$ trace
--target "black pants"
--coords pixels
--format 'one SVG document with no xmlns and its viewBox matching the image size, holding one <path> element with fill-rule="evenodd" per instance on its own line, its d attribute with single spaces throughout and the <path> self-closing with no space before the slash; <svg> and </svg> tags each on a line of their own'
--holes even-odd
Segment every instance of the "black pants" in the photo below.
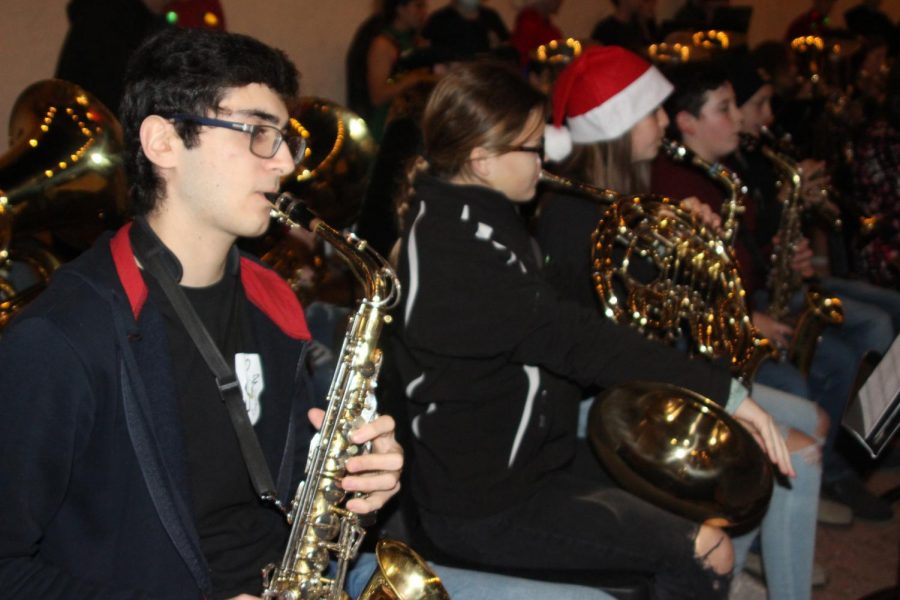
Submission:
<svg viewBox="0 0 900 600">
<path fill-rule="evenodd" d="M 528 569 L 593 570 L 621 570 L 653 573 L 657 599 L 726 598 L 730 576 L 718 576 L 694 556 L 694 542 L 699 526 L 654 506 L 617 487 L 607 476 L 584 444 L 572 469 L 554 475 L 537 493 L 527 498 L 510 498 L 510 508 L 498 514 L 476 518 L 449 517 L 421 511 L 422 523 L 432 542 L 445 552 L 460 559 L 492 567 Z"/>
</svg>

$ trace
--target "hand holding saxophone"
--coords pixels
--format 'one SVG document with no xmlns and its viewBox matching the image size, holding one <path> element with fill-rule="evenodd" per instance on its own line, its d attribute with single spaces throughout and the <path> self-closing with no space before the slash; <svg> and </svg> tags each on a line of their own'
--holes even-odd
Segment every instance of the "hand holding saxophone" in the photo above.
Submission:
<svg viewBox="0 0 900 600">
<path fill-rule="evenodd" d="M 801 183 L 800 195 L 807 207 L 811 207 L 827 200 L 828 191 L 832 185 L 824 162 L 819 160 L 806 159 L 799 162 L 798 166 L 800 171 Z"/>
<path fill-rule="evenodd" d="M 793 328 L 763 312 L 759 311 L 754 311 L 751 317 L 753 325 L 760 332 L 762 336 L 774 343 L 779 348 L 788 348 L 790 344 L 790 338 L 793 333 Z"/>
<path fill-rule="evenodd" d="M 371 452 L 348 458 L 345 465 L 348 475 L 341 480 L 341 486 L 345 491 L 361 493 L 365 497 L 354 497 L 347 502 L 346 508 L 354 513 L 365 514 L 379 510 L 400 488 L 399 480 L 404 460 L 402 448 L 395 438 L 395 422 L 391 416 L 381 415 L 372 421 L 363 424 L 352 433 L 350 438 L 353 443 L 361 445 L 371 442 Z M 308 412 L 309 420 L 317 430 L 321 427 L 325 413 L 322 409 L 313 408 Z"/>
<path fill-rule="evenodd" d="M 791 263 L 791 269 L 803 279 L 807 279 L 815 276 L 815 272 L 812 261 L 813 253 L 808 238 L 800 237 L 790 250 L 792 252 Z"/>
<path fill-rule="evenodd" d="M 741 403 L 733 415 L 751 434 L 780 472 L 787 476 L 795 477 L 796 473 L 791 464 L 789 453 L 785 440 L 772 417 L 748 396 Z"/>
</svg>

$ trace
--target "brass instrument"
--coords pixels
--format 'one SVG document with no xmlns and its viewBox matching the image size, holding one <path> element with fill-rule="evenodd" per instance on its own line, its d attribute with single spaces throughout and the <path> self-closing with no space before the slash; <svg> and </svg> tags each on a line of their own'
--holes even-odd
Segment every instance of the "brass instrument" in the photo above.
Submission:
<svg viewBox="0 0 900 600">
<path fill-rule="evenodd" d="M 730 415 L 709 399 L 688 390 L 667 384 L 631 383 L 608 389 L 596 399 L 589 414 L 588 429 L 591 441 L 600 458 L 613 476 L 624 488 L 644 499 L 694 521 L 720 527 L 748 525 L 759 521 L 765 513 L 773 488 L 773 470 L 762 450 L 747 430 Z"/>
<path fill-rule="evenodd" d="M 120 164 L 122 136 L 118 123 L 110 111 L 83 89 L 68 82 L 50 79 L 38 82 L 28 87 L 17 99 L 10 117 L 10 148 L 0 159 L 0 331 L 16 312 L 37 296 L 60 261 L 49 249 L 48 236 L 77 251 L 83 250 L 104 230 L 115 225 L 123 209 L 126 193 L 124 174 Z"/>
<path fill-rule="evenodd" d="M 663 139 L 662 148 L 673 160 L 691 165 L 703 171 L 707 176 L 720 183 L 729 193 L 729 198 L 722 206 L 722 231 L 724 239 L 729 245 L 733 246 L 736 239 L 739 219 L 745 210 L 743 199 L 747 192 L 747 188 L 741 181 L 737 174 L 720 163 L 710 163 L 702 159 L 683 145 L 673 140 Z"/>
<path fill-rule="evenodd" d="M 805 285 L 799 273 L 792 269 L 793 248 L 803 236 L 802 227 L 801 170 L 793 160 L 763 144 L 760 151 L 771 162 L 782 176 L 783 185 L 788 186 L 789 193 L 783 204 L 778 233 L 778 243 L 772 255 L 772 266 L 768 278 L 770 302 L 767 312 L 774 320 L 785 321 L 790 313 L 790 302 L 796 292 Z M 823 329 L 829 325 L 840 325 L 844 319 L 840 298 L 829 297 L 823 293 L 815 282 L 807 282 L 804 307 L 795 325 L 790 345 L 786 350 L 786 358 L 804 374 L 809 373 L 818 341 Z"/>
<path fill-rule="evenodd" d="M 322 427 L 311 443 L 305 479 L 298 487 L 288 514 L 288 521 L 292 526 L 286 550 L 279 565 L 269 565 L 264 571 L 264 598 L 283 600 L 337 600 L 344 596 L 343 587 L 349 563 L 357 554 L 365 532 L 357 515 L 343 507 L 348 496 L 340 487 L 347 459 L 368 449 L 350 441 L 349 436 L 354 429 L 375 416 L 374 388 L 383 355 L 376 345 L 383 325 L 392 319 L 386 312 L 400 300 L 400 283 L 388 262 L 364 242 L 351 234 L 346 237 L 317 217 L 298 200 L 286 193 L 269 195 L 275 218 L 292 227 L 303 226 L 325 240 L 340 253 L 363 286 L 364 295 L 349 323 L 340 356 L 327 397 L 327 408 Z M 448 597 L 439 579 L 415 553 L 400 543 L 380 544 L 378 582 L 371 583 L 363 599 L 385 597 L 443 599 Z M 416 584 L 419 590 L 410 596 L 379 596 L 385 589 Z M 334 577 L 325 577 L 332 555 L 337 565 Z"/>
<path fill-rule="evenodd" d="M 582 53 L 584 43 L 576 38 L 555 39 L 539 46 L 529 54 L 530 60 L 529 72 L 534 79 L 535 86 L 544 93 L 551 97 L 553 88 L 558 77 L 565 68 Z"/>
<path fill-rule="evenodd" d="M 377 152 L 377 144 L 363 119 L 348 109 L 326 99 L 314 97 L 306 97 L 299 100 L 295 106 L 290 107 L 289 125 L 308 141 L 305 159 L 293 172 L 282 180 L 280 190 L 304 198 L 310 208 L 325 221 L 335 227 L 344 227 L 354 222 L 358 216 L 365 193 L 369 174 Z"/>
<path fill-rule="evenodd" d="M 290 108 L 289 126 L 306 139 L 307 147 L 304 160 L 281 183 L 281 191 L 306 199 L 311 209 L 325 221 L 335 227 L 341 228 L 354 222 L 358 216 L 378 147 L 364 120 L 351 111 L 325 99 L 308 97 L 301 99 Z M 304 306 L 318 299 L 341 306 L 352 306 L 355 298 L 353 278 L 330 247 L 315 237 L 305 243 L 287 234 L 283 228 L 273 227 L 264 238 L 256 242 L 256 253 L 287 281 Z"/>
<path fill-rule="evenodd" d="M 686 336 L 697 352 L 711 356 L 728 355 L 736 371 L 749 382 L 759 363 L 771 353 L 767 343 L 755 336 L 743 303 L 743 292 L 729 247 L 713 232 L 695 222 L 691 215 L 667 198 L 655 196 L 625 196 L 617 192 L 542 172 L 540 181 L 571 190 L 607 207 L 592 236 L 593 279 L 607 318 L 636 327 L 647 336 L 673 343 Z M 707 398 L 686 389 L 659 383 L 629 383 L 606 390 L 594 403 L 589 418 L 589 435 L 601 461 L 623 488 L 666 509 L 693 520 L 719 526 L 734 526 L 757 521 L 764 513 L 773 487 L 771 466 L 752 436 L 732 417 Z"/>
<path fill-rule="evenodd" d="M 608 207 L 597 224 L 592 237 L 592 259 L 593 281 L 607 317 L 636 328 L 648 337 L 673 344 L 686 339 L 692 352 L 712 358 L 723 357 L 728 360 L 737 377 L 748 386 L 761 362 L 773 355 L 772 347 L 753 326 L 745 304 L 745 295 L 732 250 L 717 232 L 697 223 L 690 213 L 682 209 L 671 199 L 652 195 L 630 196 L 542 172 L 541 180 L 588 196 Z"/>
</svg>

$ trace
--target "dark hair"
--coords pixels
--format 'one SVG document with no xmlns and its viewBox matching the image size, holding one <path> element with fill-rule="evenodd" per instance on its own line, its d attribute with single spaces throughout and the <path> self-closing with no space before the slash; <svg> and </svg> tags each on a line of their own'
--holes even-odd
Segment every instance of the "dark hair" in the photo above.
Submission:
<svg viewBox="0 0 900 600">
<path fill-rule="evenodd" d="M 298 72 L 284 53 L 247 36 L 211 30 L 169 28 L 149 39 L 139 48 L 131 60 L 126 76 L 125 91 L 120 110 L 125 146 L 125 165 L 130 185 L 130 197 L 134 214 L 145 214 L 155 209 L 163 193 L 163 181 L 143 152 L 139 136 L 141 124 L 150 115 L 168 117 L 177 113 L 204 115 L 215 112 L 220 102 L 230 89 L 256 83 L 268 86 L 287 104 L 298 94 Z M 188 122 L 177 122 L 176 130 L 188 148 L 197 145 L 199 126 Z"/>
<path fill-rule="evenodd" d="M 388 26 L 392 25 L 394 20 L 396 17 L 398 8 L 407 4 L 413 0 L 384 0 L 383 4 L 382 13 L 385 22 Z"/>
<path fill-rule="evenodd" d="M 498 150 L 511 145 L 522 133 L 523 128 L 534 110 L 542 111 L 541 123 L 546 120 L 547 100 L 545 95 L 530 85 L 519 72 L 505 63 L 492 60 L 478 60 L 473 62 L 459 63 L 437 83 L 428 100 L 421 121 L 423 154 L 408 161 L 405 181 L 399 186 L 395 200 L 395 214 L 399 223 L 398 229 L 403 229 L 416 174 L 424 170 L 437 177 L 447 179 L 468 171 L 470 152 L 477 147 Z"/>
<path fill-rule="evenodd" d="M 422 120 L 424 154 L 429 164 L 429 171 L 436 176 L 447 179 L 468 169 L 469 155 L 474 148 L 500 149 L 511 144 L 521 135 L 523 127 L 535 110 L 545 113 L 547 104 L 545 95 L 530 85 L 520 73 L 506 64 L 493 61 L 478 61 L 458 65 L 440 80 L 433 91 L 426 106 Z"/>
<path fill-rule="evenodd" d="M 676 117 L 680 112 L 685 111 L 694 116 L 698 116 L 708 98 L 709 92 L 716 90 L 729 81 L 727 72 L 718 62 L 698 61 L 675 65 L 664 70 L 665 77 L 674 85 L 674 91 L 666 100 L 663 105 L 670 119 L 670 124 L 668 135 L 673 138 L 680 139 L 680 133 L 677 128 Z"/>
</svg>

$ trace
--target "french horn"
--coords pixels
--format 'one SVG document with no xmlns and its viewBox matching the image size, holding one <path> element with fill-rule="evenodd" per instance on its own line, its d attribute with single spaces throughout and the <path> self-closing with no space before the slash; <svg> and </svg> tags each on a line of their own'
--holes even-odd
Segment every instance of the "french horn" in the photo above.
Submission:
<svg viewBox="0 0 900 600">
<path fill-rule="evenodd" d="M 639 330 L 648 338 L 674 343 L 682 339 L 690 340 L 696 353 L 727 357 L 739 376 L 748 379 L 769 350 L 756 345 L 743 302 L 743 292 L 729 245 L 712 231 L 695 222 L 692 216 L 668 198 L 650 195 L 629 196 L 543 172 L 540 180 L 582 194 L 606 208 L 592 237 L 592 277 L 606 317 Z M 692 520 L 718 526 L 742 527 L 761 518 L 773 489 L 773 468 L 745 427 L 712 401 L 690 390 L 666 384 L 638 382 L 611 387 L 595 399 L 588 422 L 589 435 L 598 457 L 623 488 L 661 507 Z"/>
<path fill-rule="evenodd" d="M 632 383 L 609 388 L 596 399 L 589 414 L 588 429 L 591 441 L 601 460 L 620 485 L 643 499 L 694 521 L 720 527 L 742 527 L 759 521 L 765 513 L 773 488 L 773 470 L 762 450 L 747 430 L 711 400 L 684 388 L 664 384 Z"/>
</svg>

